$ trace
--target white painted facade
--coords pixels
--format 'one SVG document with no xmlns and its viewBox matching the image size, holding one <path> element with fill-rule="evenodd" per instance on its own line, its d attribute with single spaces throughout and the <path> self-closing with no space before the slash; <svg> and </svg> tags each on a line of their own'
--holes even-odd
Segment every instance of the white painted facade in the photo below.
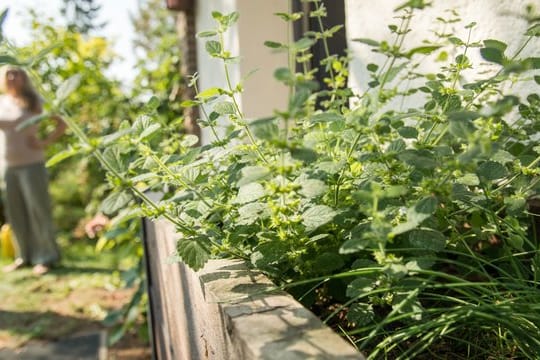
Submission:
<svg viewBox="0 0 540 360">
<path fill-rule="evenodd" d="M 226 49 L 234 56 L 241 56 L 240 64 L 230 65 L 230 78 L 233 86 L 243 81 L 244 92 L 237 97 L 246 119 L 254 119 L 272 115 L 275 109 L 285 109 L 287 102 L 287 88 L 273 79 L 273 75 L 275 68 L 287 66 L 287 55 L 283 53 L 277 53 L 263 44 L 267 40 L 287 43 L 288 31 L 286 23 L 273 14 L 280 12 L 288 12 L 288 1 L 280 0 L 213 0 L 211 1 L 197 1 L 196 15 L 197 32 L 208 30 L 217 27 L 211 14 L 213 10 L 226 14 L 236 11 L 240 13 L 239 21 L 228 31 L 224 40 Z M 206 38 L 198 39 L 197 53 L 198 72 L 200 76 L 199 85 L 202 90 L 212 87 L 227 88 L 225 73 L 221 60 L 212 58 L 207 53 L 205 49 Z M 202 143 L 205 144 L 213 140 L 211 133 L 208 129 L 202 129 Z"/>
<path fill-rule="evenodd" d="M 461 39 L 467 40 L 469 30 L 464 27 L 473 22 L 477 23 L 471 34 L 471 40 L 480 42 L 487 39 L 496 39 L 509 44 L 505 54 L 512 55 L 523 43 L 525 39 L 523 35 L 530 26 L 524 18 L 527 4 L 533 5 L 538 13 L 540 10 L 540 0 L 433 0 L 430 7 L 415 12 L 411 24 L 411 30 L 404 42 L 405 49 L 421 46 L 424 39 L 435 40 L 434 30 L 442 31 L 441 23 L 436 21 L 437 16 L 448 20 L 452 15 L 448 10 L 455 10 L 461 19 L 458 23 L 451 24 L 444 28 L 445 33 L 451 32 Z M 367 89 L 367 84 L 370 80 L 366 65 L 370 63 L 382 64 L 385 58 L 381 55 L 373 52 L 369 46 L 351 40 L 357 38 L 368 38 L 378 41 L 385 40 L 392 44 L 394 36 L 387 27 L 391 24 L 399 25 L 400 20 L 395 18 L 399 14 L 393 11 L 406 1 L 402 0 L 387 0 L 376 2 L 357 0 L 345 0 L 347 19 L 346 19 L 348 46 L 353 56 L 353 60 L 351 64 L 349 84 L 355 92 L 361 93 Z M 472 81 L 482 77 L 486 77 L 498 69 L 498 65 L 488 64 L 481 58 L 479 48 L 470 48 L 466 54 L 473 63 L 474 70 L 463 72 L 464 81 Z M 528 45 L 520 56 L 540 56 L 540 41 L 538 37 Z M 428 62 L 422 63 L 419 69 L 423 72 L 437 72 L 442 63 Z M 536 85 L 533 81 L 516 85 L 521 92 L 530 93 L 531 88 Z M 449 54 L 452 59 L 460 53 Z M 408 101 L 415 101 L 414 97 Z"/>
<path fill-rule="evenodd" d="M 287 90 L 273 79 L 272 74 L 277 67 L 286 65 L 287 60 L 285 54 L 273 54 L 272 50 L 263 46 L 264 40 L 285 41 L 288 35 L 283 21 L 273 15 L 277 12 L 285 12 L 289 10 L 290 0 L 214 0 L 210 1 L 197 1 L 197 22 L 198 32 L 214 27 L 211 11 L 216 10 L 223 12 L 240 11 L 240 21 L 228 34 L 226 41 L 233 54 L 241 55 L 241 63 L 233 69 L 232 81 L 235 83 L 252 70 L 260 69 L 245 82 L 245 92 L 238 98 L 248 119 L 271 115 L 274 109 L 283 108 L 286 104 Z M 523 35 L 529 25 L 524 19 L 525 7 L 530 4 L 540 13 L 540 0 L 433 0 L 431 6 L 421 11 L 417 11 L 412 22 L 412 32 L 408 35 L 404 44 L 405 48 L 421 46 L 424 39 L 434 39 L 433 30 L 440 30 L 435 19 L 438 17 L 449 18 L 448 9 L 455 9 L 463 20 L 444 31 L 451 31 L 460 38 L 466 39 L 468 30 L 464 27 L 471 22 L 477 23 L 472 34 L 471 40 L 497 39 L 508 44 L 507 54 L 512 54 L 524 41 Z M 367 45 L 350 40 L 356 38 L 369 38 L 380 41 L 384 40 L 391 41 L 392 37 L 387 25 L 399 23 L 394 10 L 406 0 L 386 0 L 377 2 L 361 0 L 345 0 L 346 20 L 348 46 L 354 59 L 351 64 L 349 84 L 357 93 L 365 91 L 370 78 L 365 66 L 370 63 L 382 63 L 383 59 L 380 55 L 373 52 Z M 222 67 L 217 60 L 208 58 L 204 49 L 204 39 L 199 39 L 198 62 L 201 88 L 225 85 Z M 462 74 L 467 81 L 471 81 L 480 76 L 486 76 L 496 68 L 491 64 L 487 64 L 481 59 L 478 48 L 469 49 L 468 55 L 475 67 L 475 71 Z M 535 38 L 523 53 L 522 56 L 540 56 L 540 38 Z M 441 64 L 423 63 L 420 69 L 426 72 L 435 72 Z M 522 92 L 530 93 L 532 87 L 537 86 L 533 81 L 517 85 Z M 208 132 L 203 132 L 203 144 L 210 140 Z M 478 69 L 487 72 L 479 75 Z M 416 101 L 413 97 L 408 101 Z"/>
</svg>

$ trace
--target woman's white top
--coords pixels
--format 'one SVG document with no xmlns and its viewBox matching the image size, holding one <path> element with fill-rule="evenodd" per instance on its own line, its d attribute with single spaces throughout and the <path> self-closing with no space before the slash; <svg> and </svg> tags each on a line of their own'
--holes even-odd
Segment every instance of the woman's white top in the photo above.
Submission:
<svg viewBox="0 0 540 360">
<path fill-rule="evenodd" d="M 8 95 L 0 95 L 0 129 L 4 134 L 4 149 L 0 152 L 3 156 L 4 160 L 4 166 L 9 167 L 14 167 L 27 165 L 44 162 L 45 156 L 43 150 L 31 147 L 29 139 L 37 134 L 37 126 L 35 125 L 28 127 L 19 131 L 15 130 L 17 126 L 26 120 L 36 115 L 26 109 L 22 108 L 12 96 Z"/>
</svg>

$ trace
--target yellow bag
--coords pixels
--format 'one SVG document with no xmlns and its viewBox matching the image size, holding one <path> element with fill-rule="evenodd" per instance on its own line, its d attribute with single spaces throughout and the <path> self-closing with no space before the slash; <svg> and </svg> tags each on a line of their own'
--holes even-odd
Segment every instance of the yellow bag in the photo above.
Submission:
<svg viewBox="0 0 540 360">
<path fill-rule="evenodd" d="M 15 256 L 15 251 L 12 232 L 9 224 L 4 224 L 0 229 L 0 242 L 1 256 L 6 258 L 13 259 Z"/>
</svg>

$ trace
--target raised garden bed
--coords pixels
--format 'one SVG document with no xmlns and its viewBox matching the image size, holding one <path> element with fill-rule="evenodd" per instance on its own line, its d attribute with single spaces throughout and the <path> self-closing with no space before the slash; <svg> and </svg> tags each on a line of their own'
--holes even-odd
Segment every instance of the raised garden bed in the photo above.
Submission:
<svg viewBox="0 0 540 360">
<path fill-rule="evenodd" d="M 152 338 L 155 357 L 159 359 L 308 359 L 365 359 L 359 352 L 285 292 L 279 291 L 268 292 L 275 286 L 263 274 L 249 269 L 241 260 L 211 260 L 202 270 L 195 272 L 183 264 L 167 261 L 174 252 L 177 238 L 172 225 L 165 221 L 152 222 L 145 219 L 144 225 L 151 317 Z"/>
</svg>

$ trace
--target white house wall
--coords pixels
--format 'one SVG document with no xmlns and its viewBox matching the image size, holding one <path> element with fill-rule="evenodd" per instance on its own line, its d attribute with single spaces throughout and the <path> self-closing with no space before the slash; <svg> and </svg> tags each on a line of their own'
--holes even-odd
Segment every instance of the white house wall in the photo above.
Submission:
<svg viewBox="0 0 540 360">
<path fill-rule="evenodd" d="M 215 28 L 215 21 L 211 15 L 212 11 L 218 11 L 225 14 L 235 11 L 240 13 L 239 22 L 226 33 L 225 46 L 234 55 L 240 56 L 241 60 L 239 64 L 230 66 L 230 76 L 233 87 L 249 74 L 251 74 L 244 82 L 244 91 L 237 99 L 246 118 L 251 119 L 273 115 L 273 109 L 282 109 L 286 106 L 287 96 L 287 89 L 282 85 L 273 79 L 273 72 L 278 67 L 287 66 L 287 54 L 276 54 L 269 48 L 264 46 L 264 41 L 268 40 L 285 42 L 288 36 L 286 23 L 273 14 L 280 12 L 289 12 L 288 0 L 218 0 L 206 1 L 197 1 L 196 16 L 197 32 Z M 211 58 L 206 52 L 205 47 L 206 38 L 197 40 L 199 84 L 201 89 L 213 87 L 227 88 L 223 66 L 220 60 Z M 209 129 L 202 129 L 202 143 L 206 144 L 213 140 Z M 224 127 L 219 129 L 223 133 Z"/>
<path fill-rule="evenodd" d="M 472 41 L 478 41 L 489 39 L 498 39 L 508 44 L 507 54 L 512 54 L 523 42 L 523 34 L 530 25 L 518 14 L 524 14 L 526 5 L 531 4 L 540 12 L 540 0 L 433 0 L 431 7 L 415 13 L 411 26 L 412 32 L 407 35 L 404 47 L 409 48 L 421 46 L 424 39 L 435 39 L 432 30 L 437 29 L 436 17 L 442 17 L 448 20 L 450 16 L 446 9 L 456 9 L 462 19 L 461 23 L 451 24 L 456 35 L 462 39 L 467 39 L 468 30 L 463 27 L 472 22 L 477 22 L 472 34 Z M 393 38 L 388 28 L 389 23 L 399 25 L 399 19 L 394 18 L 397 14 L 393 10 L 406 1 L 402 0 L 386 0 L 377 2 L 358 0 L 346 0 L 348 46 L 352 53 L 354 59 L 350 67 L 350 85 L 355 91 L 360 93 L 367 89 L 367 84 L 370 80 L 365 66 L 370 63 L 382 64 L 382 56 L 371 51 L 370 46 L 350 40 L 356 38 L 370 38 L 378 41 L 385 40 L 390 42 Z M 540 42 L 537 37 L 522 55 L 537 56 L 540 52 Z M 477 47 L 468 51 L 469 58 L 477 65 L 483 63 Z M 436 71 L 440 63 L 436 64 L 427 62 L 422 64 L 421 70 L 432 72 Z M 531 82 L 519 85 L 524 93 L 530 93 L 531 86 L 537 86 Z M 463 74 L 468 81 L 472 80 L 478 76 L 478 70 Z M 496 66 L 485 64 L 481 65 L 483 70 L 493 70 Z"/>
</svg>

